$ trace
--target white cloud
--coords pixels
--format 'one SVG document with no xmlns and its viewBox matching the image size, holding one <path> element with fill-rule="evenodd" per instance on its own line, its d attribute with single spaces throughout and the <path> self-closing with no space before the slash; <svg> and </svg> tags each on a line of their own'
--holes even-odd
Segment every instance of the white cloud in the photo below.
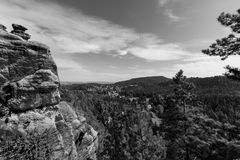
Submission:
<svg viewBox="0 0 240 160">
<path fill-rule="evenodd" d="M 135 47 L 129 48 L 129 52 L 136 56 L 152 61 L 160 61 L 175 60 L 180 59 L 186 56 L 191 56 L 191 54 L 186 51 L 185 51 L 179 46 L 175 44 L 151 44 L 153 45 L 149 45 L 141 47 Z"/>
</svg>

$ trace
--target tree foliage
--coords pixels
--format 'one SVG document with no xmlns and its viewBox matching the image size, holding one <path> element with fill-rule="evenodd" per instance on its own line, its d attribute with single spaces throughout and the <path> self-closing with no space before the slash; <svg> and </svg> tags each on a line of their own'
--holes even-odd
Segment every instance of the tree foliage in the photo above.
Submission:
<svg viewBox="0 0 240 160">
<path fill-rule="evenodd" d="M 228 36 L 221 39 L 217 39 L 216 42 L 211 45 L 208 49 L 202 50 L 203 53 L 212 56 L 220 56 L 222 61 L 223 60 L 227 59 L 229 56 L 236 55 L 240 55 L 240 39 L 237 34 L 239 34 L 240 32 L 240 9 L 238 9 L 236 14 L 224 13 L 224 12 L 219 15 L 218 20 L 223 26 L 228 27 L 230 27 L 233 33 L 228 35 Z M 230 66 L 226 66 L 227 72 L 225 75 L 230 78 L 237 80 L 240 80 L 240 70 L 237 68 L 232 67 Z"/>
<path fill-rule="evenodd" d="M 230 160 L 235 159 L 240 157 L 240 143 L 239 139 L 240 129 L 237 124 L 233 124 L 227 121 L 219 121 L 215 116 L 215 119 L 211 118 L 207 112 L 206 107 L 201 103 L 196 101 L 196 97 L 193 92 L 194 86 L 192 83 L 188 82 L 185 76 L 183 76 L 183 71 L 179 71 L 173 79 L 176 84 L 176 86 L 172 95 L 166 97 L 164 110 L 163 117 L 163 130 L 165 134 L 164 138 L 168 141 L 167 150 L 167 160 L 172 160 L 176 159 L 181 160 L 190 160 L 194 159 L 203 160 Z"/>
<path fill-rule="evenodd" d="M 109 160 L 115 159 L 118 160 L 160 160 L 165 158 L 165 152 L 166 148 L 165 146 L 165 142 L 162 137 L 158 134 L 154 134 L 152 128 L 151 116 L 151 112 L 143 108 L 140 103 L 136 102 L 127 105 L 123 103 L 114 103 L 109 107 L 102 103 L 98 102 L 98 107 L 99 113 L 98 120 L 102 122 L 106 129 L 104 138 L 103 143 L 103 151 L 99 154 L 98 159 Z"/>
</svg>

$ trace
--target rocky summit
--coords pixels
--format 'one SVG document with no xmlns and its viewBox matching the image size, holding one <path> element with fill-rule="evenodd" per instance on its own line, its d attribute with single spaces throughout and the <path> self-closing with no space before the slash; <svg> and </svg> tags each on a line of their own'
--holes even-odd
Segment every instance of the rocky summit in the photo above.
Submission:
<svg viewBox="0 0 240 160">
<path fill-rule="evenodd" d="M 13 30 L 9 33 L 4 25 L 0 25 L 0 160 L 10 160 L 15 159 L 24 160 L 24 159 L 37 160 L 95 160 L 98 143 L 98 134 L 91 126 L 86 123 L 86 119 L 78 114 L 65 102 L 61 100 L 59 92 L 59 80 L 57 71 L 57 67 L 51 56 L 49 47 L 43 44 L 29 40 L 31 36 L 24 32 L 28 30 L 24 26 L 13 24 Z"/>
</svg>

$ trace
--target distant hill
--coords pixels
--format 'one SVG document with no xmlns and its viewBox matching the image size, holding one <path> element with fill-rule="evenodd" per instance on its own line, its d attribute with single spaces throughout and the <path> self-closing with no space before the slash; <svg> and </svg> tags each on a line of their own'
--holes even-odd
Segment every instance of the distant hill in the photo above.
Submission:
<svg viewBox="0 0 240 160">
<path fill-rule="evenodd" d="M 158 84 L 164 82 L 166 82 L 172 80 L 163 76 L 152 76 L 150 77 L 144 77 L 129 79 L 131 80 L 121 81 L 114 84 L 117 85 L 134 85 L 139 84 L 137 85 L 150 84 Z"/>
<path fill-rule="evenodd" d="M 107 84 L 111 84 L 114 82 L 100 81 L 92 82 L 88 82 L 74 81 L 69 81 L 71 82 L 67 81 L 61 81 L 61 84 L 64 85 L 79 85 L 77 84 L 84 85 L 92 85 Z"/>
<path fill-rule="evenodd" d="M 154 93 L 167 94 L 172 92 L 175 86 L 171 79 L 161 76 L 157 76 L 153 77 L 146 77 L 136 78 L 125 81 L 118 82 L 113 85 L 121 86 L 122 87 L 124 92 L 127 93 L 131 93 L 139 95 L 139 94 L 144 95 L 148 95 Z M 196 87 L 195 91 L 199 94 L 221 94 L 236 95 L 240 95 L 240 82 L 230 80 L 223 76 L 214 76 L 216 77 L 196 78 L 189 78 L 188 80 L 193 83 L 194 83 Z"/>
</svg>

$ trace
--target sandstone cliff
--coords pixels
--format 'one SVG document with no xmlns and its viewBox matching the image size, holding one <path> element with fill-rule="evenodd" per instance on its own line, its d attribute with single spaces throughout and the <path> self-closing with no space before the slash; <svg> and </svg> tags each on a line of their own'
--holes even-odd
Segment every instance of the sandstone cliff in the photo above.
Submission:
<svg viewBox="0 0 240 160">
<path fill-rule="evenodd" d="M 51 56 L 49 47 L 43 44 L 37 42 L 29 41 L 30 35 L 24 32 L 28 29 L 20 25 L 13 24 L 13 31 L 7 32 L 5 26 L 0 25 L 0 160 L 11 159 L 21 159 L 72 160 L 87 160 L 96 159 L 95 153 L 97 148 L 98 142 L 97 132 L 89 125 L 85 122 L 85 118 L 76 114 L 72 108 L 65 102 L 61 102 L 59 91 L 59 80 L 57 71 L 57 67 Z"/>
</svg>

